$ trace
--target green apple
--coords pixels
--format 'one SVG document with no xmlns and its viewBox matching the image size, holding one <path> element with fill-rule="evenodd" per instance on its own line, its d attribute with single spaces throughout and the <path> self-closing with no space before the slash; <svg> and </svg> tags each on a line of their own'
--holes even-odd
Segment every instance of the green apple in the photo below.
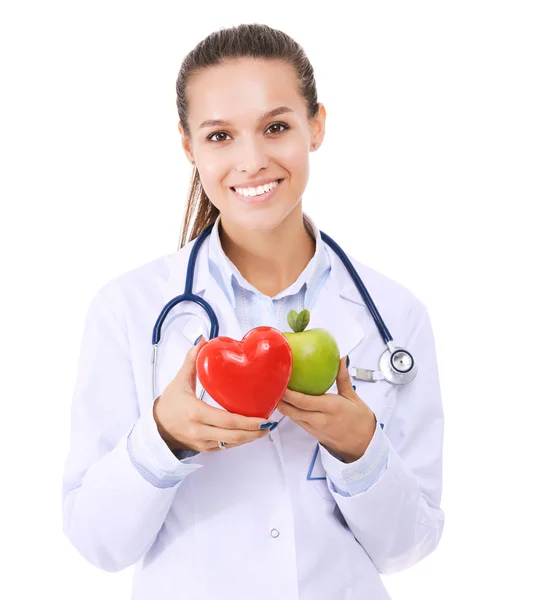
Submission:
<svg viewBox="0 0 549 600">
<path fill-rule="evenodd" d="M 340 355 L 336 340 L 326 329 L 317 328 L 305 331 L 310 319 L 310 314 L 308 310 L 303 310 L 298 314 L 294 309 L 288 313 L 287 320 L 293 332 L 283 332 L 290 345 L 293 357 L 293 365 L 290 379 L 287 387 L 292 390 L 311 395 L 322 395 L 333 385 L 339 369 Z"/>
</svg>

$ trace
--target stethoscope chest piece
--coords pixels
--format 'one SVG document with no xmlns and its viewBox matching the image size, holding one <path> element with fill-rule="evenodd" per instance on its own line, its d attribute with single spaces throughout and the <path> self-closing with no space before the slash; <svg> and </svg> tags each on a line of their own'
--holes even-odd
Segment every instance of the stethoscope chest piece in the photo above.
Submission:
<svg viewBox="0 0 549 600">
<path fill-rule="evenodd" d="M 400 347 L 396 347 L 391 344 L 392 348 L 387 349 L 380 357 L 379 366 L 379 370 L 387 381 L 394 385 L 404 385 L 410 383 L 415 377 L 417 373 L 417 364 L 410 353 L 406 350 Z"/>
</svg>

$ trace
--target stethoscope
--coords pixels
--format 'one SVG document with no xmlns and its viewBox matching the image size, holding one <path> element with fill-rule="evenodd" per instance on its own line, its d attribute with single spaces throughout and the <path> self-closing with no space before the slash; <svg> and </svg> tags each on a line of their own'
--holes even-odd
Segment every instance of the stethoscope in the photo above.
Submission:
<svg viewBox="0 0 549 600">
<path fill-rule="evenodd" d="M 321 231 L 321 237 L 339 257 L 345 266 L 361 296 L 365 302 L 388 349 L 383 352 L 379 360 L 379 371 L 387 382 L 393 385 L 401 386 L 410 383 L 415 377 L 417 373 L 417 365 L 411 353 L 403 348 L 394 345 L 392 337 L 360 277 L 347 256 L 334 240 Z M 153 350 L 152 362 L 153 366 L 153 401 L 156 397 L 156 368 L 158 357 L 158 345 L 160 341 L 162 326 L 169 312 L 177 305 L 182 302 L 191 302 L 199 305 L 204 309 L 210 320 L 210 340 L 218 336 L 219 330 L 219 323 L 216 315 L 210 304 L 202 298 L 192 293 L 192 288 L 197 257 L 200 248 L 205 239 L 211 232 L 214 224 L 210 224 L 198 237 L 191 251 L 188 263 L 184 293 L 170 300 L 162 310 L 154 326 L 152 338 Z M 354 369 L 354 378 L 361 379 L 371 382 L 377 381 L 374 376 L 375 371 L 364 369 Z M 204 397 L 203 389 L 200 398 Z"/>
</svg>

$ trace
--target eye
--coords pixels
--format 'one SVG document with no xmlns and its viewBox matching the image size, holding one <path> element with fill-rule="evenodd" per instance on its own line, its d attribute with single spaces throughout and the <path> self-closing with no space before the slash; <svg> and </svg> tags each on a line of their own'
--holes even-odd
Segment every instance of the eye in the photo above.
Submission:
<svg viewBox="0 0 549 600">
<path fill-rule="evenodd" d="M 276 122 L 269 126 L 267 130 L 267 131 L 270 129 L 275 128 L 279 129 L 274 131 L 274 135 L 278 135 L 289 128 L 289 126 L 284 123 L 280 122 Z"/>
<path fill-rule="evenodd" d="M 213 133 L 209 136 L 206 138 L 210 141 L 219 142 L 227 141 L 224 139 L 220 139 L 222 140 L 216 139 L 212 139 L 216 136 L 220 135 L 224 136 L 228 136 L 229 134 L 226 132 L 222 131 L 218 131 Z"/>
<path fill-rule="evenodd" d="M 266 131 L 273 130 L 272 135 L 276 136 L 281 134 L 284 131 L 291 128 L 288 125 L 282 122 L 277 122 L 272 124 L 268 127 Z M 209 135 L 207 138 L 208 141 L 212 141 L 218 143 L 226 141 L 230 137 L 228 133 L 224 131 L 218 131 Z M 220 139 L 215 136 L 227 136 Z"/>
</svg>

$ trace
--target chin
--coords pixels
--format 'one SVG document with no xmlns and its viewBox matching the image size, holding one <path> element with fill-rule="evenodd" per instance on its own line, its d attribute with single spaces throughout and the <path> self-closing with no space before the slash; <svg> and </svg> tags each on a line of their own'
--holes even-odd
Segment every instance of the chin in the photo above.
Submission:
<svg viewBox="0 0 549 600">
<path fill-rule="evenodd" d="M 262 212 L 261 215 L 259 210 L 257 214 L 235 215 L 235 218 L 233 222 L 243 229 L 256 232 L 266 232 L 274 230 L 279 225 L 282 220 L 278 215 L 272 214 L 268 214 L 270 211 Z"/>
<path fill-rule="evenodd" d="M 232 213 L 232 221 L 240 227 L 247 230 L 257 232 L 266 232 L 276 230 L 280 225 L 289 215 L 296 208 L 295 204 L 288 206 L 280 205 L 250 207 L 245 210 L 239 210 Z"/>
</svg>

